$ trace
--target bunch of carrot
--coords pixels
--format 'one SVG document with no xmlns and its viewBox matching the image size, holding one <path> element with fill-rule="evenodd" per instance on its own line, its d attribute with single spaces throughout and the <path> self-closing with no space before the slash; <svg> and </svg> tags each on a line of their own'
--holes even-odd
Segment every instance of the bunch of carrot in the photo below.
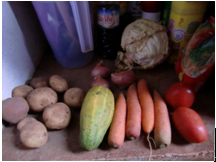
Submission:
<svg viewBox="0 0 216 162">
<path fill-rule="evenodd" d="M 137 87 L 135 84 L 131 84 L 128 89 L 127 94 L 127 99 L 125 99 L 124 94 L 120 93 L 116 102 L 114 116 L 111 125 L 109 133 L 108 140 L 109 145 L 115 148 L 118 148 L 122 146 L 124 141 L 125 136 L 131 140 L 135 139 L 139 137 L 141 132 L 141 125 L 144 132 L 147 133 L 147 139 L 149 143 L 151 151 L 152 150 L 150 140 L 149 142 L 150 137 L 149 137 L 154 128 L 154 140 L 157 147 L 162 148 L 167 147 L 171 142 L 171 128 L 170 123 L 167 106 L 165 102 L 159 93 L 155 90 L 152 99 L 147 83 L 144 79 L 140 79 L 137 84 Z"/>
</svg>

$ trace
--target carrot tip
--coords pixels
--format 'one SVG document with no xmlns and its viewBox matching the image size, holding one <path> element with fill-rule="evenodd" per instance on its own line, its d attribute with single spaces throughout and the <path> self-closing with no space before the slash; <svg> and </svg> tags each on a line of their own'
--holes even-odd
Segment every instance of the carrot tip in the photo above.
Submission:
<svg viewBox="0 0 216 162">
<path fill-rule="evenodd" d="M 166 148 L 167 146 L 167 144 L 162 144 L 158 147 L 161 148 Z"/>
<path fill-rule="evenodd" d="M 127 137 L 131 140 L 133 140 L 137 139 L 133 136 Z"/>
<path fill-rule="evenodd" d="M 119 148 L 117 144 L 113 144 L 112 147 L 116 149 Z"/>
</svg>

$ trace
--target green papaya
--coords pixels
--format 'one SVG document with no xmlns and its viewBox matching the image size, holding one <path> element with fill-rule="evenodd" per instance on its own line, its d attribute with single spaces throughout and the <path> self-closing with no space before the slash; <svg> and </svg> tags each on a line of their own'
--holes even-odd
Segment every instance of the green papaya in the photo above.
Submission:
<svg viewBox="0 0 216 162">
<path fill-rule="evenodd" d="M 92 88 L 88 91 L 85 97 L 81 108 L 80 117 L 80 134 L 79 141 L 81 146 L 86 150 L 93 150 L 98 147 L 101 143 L 112 121 L 115 107 L 115 103 L 113 93 L 107 88 L 103 86 L 99 85 Z"/>
</svg>

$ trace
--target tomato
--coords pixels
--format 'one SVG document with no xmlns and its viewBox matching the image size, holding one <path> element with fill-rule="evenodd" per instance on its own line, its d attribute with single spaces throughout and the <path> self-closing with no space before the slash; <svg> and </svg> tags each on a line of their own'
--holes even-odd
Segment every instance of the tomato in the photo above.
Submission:
<svg viewBox="0 0 216 162">
<path fill-rule="evenodd" d="M 190 108 L 185 107 L 181 107 L 177 109 L 176 109 L 173 114 L 172 117 L 175 127 L 185 140 L 191 143 L 199 143 L 203 142 L 207 139 L 208 133 L 207 134 L 207 129 L 203 121 L 197 112 Z"/>
<path fill-rule="evenodd" d="M 173 108 L 176 109 L 180 107 L 191 107 L 195 99 L 195 94 L 193 90 L 188 84 L 181 82 L 177 82 L 175 83 L 169 87 L 165 95 L 166 102 Z"/>
</svg>

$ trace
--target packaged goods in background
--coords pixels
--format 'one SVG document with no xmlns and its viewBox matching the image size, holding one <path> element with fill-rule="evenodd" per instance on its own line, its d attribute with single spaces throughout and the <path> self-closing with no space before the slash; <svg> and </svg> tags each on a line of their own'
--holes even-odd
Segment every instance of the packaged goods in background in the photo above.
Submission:
<svg viewBox="0 0 216 162">
<path fill-rule="evenodd" d="M 151 20 L 156 22 L 161 23 L 161 12 L 163 4 L 163 2 L 161 1 L 143 1 L 141 2 L 142 12 L 142 18 Z"/>
<path fill-rule="evenodd" d="M 175 69 L 180 81 L 186 82 L 193 86 L 195 92 L 198 92 L 203 85 L 211 74 L 212 70 L 214 69 L 215 63 L 215 19 L 214 17 L 210 17 L 208 21 L 204 23 L 199 26 L 185 49 L 181 54 L 177 60 L 175 65 Z"/>
<path fill-rule="evenodd" d="M 197 28 L 202 22 L 208 3 L 207 1 L 173 1 L 171 6 L 171 10 L 168 28 L 169 29 L 169 33 L 170 45 L 171 53 L 168 59 L 167 59 L 169 63 L 174 64 L 178 56 L 181 52 L 184 49 L 191 38 L 193 34 Z"/>
<path fill-rule="evenodd" d="M 97 8 L 98 26 L 97 30 L 98 42 L 97 40 L 98 45 L 99 53 L 103 58 L 110 59 L 115 59 L 117 55 L 117 51 L 119 50 L 120 46 L 120 41 L 121 37 L 120 32 L 119 25 L 120 9 L 119 2 L 109 1 L 100 1 L 102 2 L 98 2 Z"/>
<path fill-rule="evenodd" d="M 127 11 L 127 6 L 128 8 L 127 3 L 127 1 L 121 1 L 119 2 L 120 4 L 120 16 L 123 16 Z"/>
<path fill-rule="evenodd" d="M 120 32 L 121 37 L 122 35 L 122 34 L 127 25 L 133 22 L 134 20 L 134 18 L 131 12 L 128 12 L 128 6 L 129 8 L 128 3 L 130 2 L 126 1 L 120 1 L 120 26 L 119 24 Z"/>
<path fill-rule="evenodd" d="M 142 12 L 141 5 L 141 1 L 128 1 L 127 3 L 128 7 L 127 8 L 127 12 L 129 12 L 133 18 L 133 20 L 139 19 L 142 18 Z"/>
<path fill-rule="evenodd" d="M 170 14 L 171 7 L 172 1 L 165 1 L 164 6 L 164 8 L 162 12 L 162 23 L 167 29 L 168 27 L 168 26 Z"/>
</svg>

